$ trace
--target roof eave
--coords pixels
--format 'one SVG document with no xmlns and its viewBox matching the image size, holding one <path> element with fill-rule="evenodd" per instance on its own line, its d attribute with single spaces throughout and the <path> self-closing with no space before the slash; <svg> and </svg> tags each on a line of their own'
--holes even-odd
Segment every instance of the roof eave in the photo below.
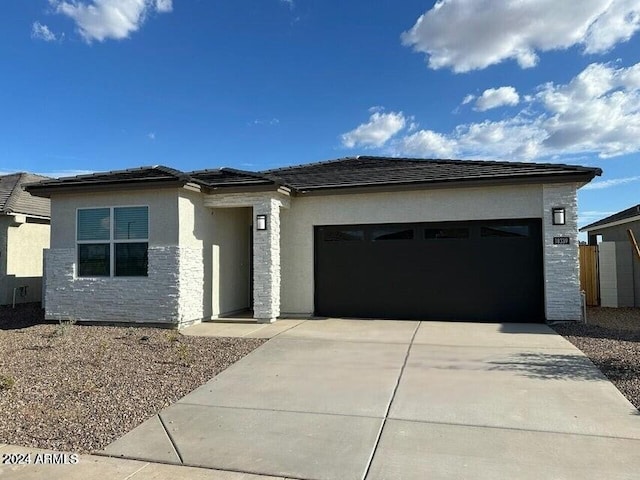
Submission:
<svg viewBox="0 0 640 480">
<path fill-rule="evenodd" d="M 590 224 L 579 229 L 580 232 L 591 232 L 629 223 L 637 221 L 640 221 L 640 215 L 634 215 L 636 216 L 625 218 L 627 219 L 622 219 L 601 224 L 597 222 Z"/>
<path fill-rule="evenodd" d="M 1 212 L 0 210 L 0 215 L 13 216 L 21 215 L 26 217 L 31 218 L 42 220 L 50 220 L 50 215 L 43 215 L 17 211 L 12 211 L 2 210 Z"/>
<path fill-rule="evenodd" d="M 221 194 L 244 193 L 273 192 L 289 193 L 293 190 L 286 186 L 278 184 L 269 184 L 265 185 L 231 185 L 227 186 L 223 185 L 219 186 L 211 186 L 205 189 L 204 193 L 211 195 Z"/>
<path fill-rule="evenodd" d="M 137 189 L 179 188 L 193 182 L 187 179 L 163 179 L 142 179 L 107 182 L 84 183 L 73 185 L 60 185 L 34 184 L 25 186 L 25 190 L 35 196 L 46 198 L 50 198 L 52 194 L 69 193 L 104 192 Z"/>
<path fill-rule="evenodd" d="M 502 177 L 462 179 L 448 179 L 429 181 L 400 182 L 380 184 L 359 184 L 337 185 L 320 186 L 308 188 L 298 188 L 297 192 L 302 195 L 314 195 L 337 194 L 348 192 L 366 192 L 429 189 L 495 186 L 554 183 L 587 183 L 595 177 L 596 172 L 586 172 L 560 175 L 555 174 L 515 177 Z"/>
</svg>

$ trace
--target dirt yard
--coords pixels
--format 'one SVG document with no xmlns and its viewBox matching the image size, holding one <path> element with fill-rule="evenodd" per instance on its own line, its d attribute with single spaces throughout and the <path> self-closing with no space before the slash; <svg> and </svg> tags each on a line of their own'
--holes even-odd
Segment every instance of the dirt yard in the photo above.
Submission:
<svg viewBox="0 0 640 480">
<path fill-rule="evenodd" d="M 589 308 L 587 315 L 587 323 L 569 324 L 558 325 L 554 327 L 557 332 L 561 334 L 588 356 L 592 361 L 630 401 L 634 406 L 640 410 L 640 308 Z"/>
<path fill-rule="evenodd" d="M 44 324 L 39 305 L 23 305 L 18 308 L 0 307 L 0 438 L 0 443 L 82 453 L 101 449 L 159 411 L 204 383 L 263 343 L 261 339 L 207 338 L 187 337 L 171 330 L 144 328 Z"/>
</svg>

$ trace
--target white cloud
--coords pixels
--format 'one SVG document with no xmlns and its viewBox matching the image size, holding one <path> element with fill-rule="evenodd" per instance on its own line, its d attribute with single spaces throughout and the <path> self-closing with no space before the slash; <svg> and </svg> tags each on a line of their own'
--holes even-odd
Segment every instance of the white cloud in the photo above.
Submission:
<svg viewBox="0 0 640 480">
<path fill-rule="evenodd" d="M 265 125 L 274 126 L 279 124 L 280 122 L 281 121 L 277 118 L 273 118 L 269 119 L 256 119 L 252 121 L 247 123 L 247 125 L 251 126 L 256 125 Z"/>
<path fill-rule="evenodd" d="M 522 69 L 535 66 L 538 61 L 537 52 L 565 49 L 578 45 L 582 47 L 585 53 L 602 53 L 631 38 L 640 27 L 640 0 L 586 0 L 574 1 L 540 0 L 501 1 L 491 0 L 438 0 L 434 7 L 419 17 L 413 27 L 401 35 L 403 44 L 427 55 L 427 64 L 431 69 L 450 68 L 456 72 L 465 72 L 486 67 L 507 60 L 516 60 Z"/>
<path fill-rule="evenodd" d="M 462 102 L 462 105 L 465 105 L 473 101 L 476 97 L 476 96 L 472 94 L 469 94 L 465 96 Z"/>
<path fill-rule="evenodd" d="M 432 129 L 408 130 L 403 114 L 374 113 L 370 121 L 343 135 L 343 145 L 349 148 L 359 146 L 385 148 L 392 154 L 443 157 L 485 158 L 511 160 L 557 159 L 595 154 L 603 158 L 632 153 L 640 152 L 640 63 L 627 68 L 617 68 L 608 64 L 591 64 L 567 84 L 545 84 L 538 87 L 525 106 L 514 115 L 497 121 L 487 119 L 482 121 L 459 125 L 450 132 L 437 132 Z M 388 114 L 393 118 L 383 118 Z"/>
<path fill-rule="evenodd" d="M 161 13 L 170 12 L 173 10 L 172 0 L 156 0 L 156 10 Z"/>
<path fill-rule="evenodd" d="M 607 217 L 617 212 L 610 211 L 580 211 L 578 214 L 578 222 L 579 226 L 584 226 Z M 586 241 L 586 234 L 584 234 L 585 239 Z M 585 187 L 581 187 L 584 189 Z"/>
<path fill-rule="evenodd" d="M 421 130 L 404 137 L 393 147 L 398 154 L 425 156 L 436 158 L 445 158 L 454 156 L 457 148 L 455 141 L 450 139 L 443 135 L 429 130 Z"/>
<path fill-rule="evenodd" d="M 496 89 L 492 88 L 485 90 L 477 100 L 474 108 L 479 111 L 484 111 L 503 106 L 514 106 L 518 104 L 520 100 L 520 97 L 514 87 L 508 86 L 504 86 Z"/>
<path fill-rule="evenodd" d="M 31 38 L 36 39 L 42 40 L 48 42 L 57 40 L 56 35 L 50 30 L 48 26 L 40 23 L 41 22 L 35 21 L 32 26 Z"/>
<path fill-rule="evenodd" d="M 564 85 L 547 84 L 543 86 L 537 97 L 550 116 L 544 123 L 548 136 L 543 145 L 549 150 L 562 151 L 568 149 L 573 152 L 598 152 L 602 158 L 640 151 L 640 63 L 631 67 L 617 69 L 605 64 L 591 64 L 568 84 Z"/>
<path fill-rule="evenodd" d="M 358 146 L 367 147 L 380 147 L 398 132 L 404 128 L 406 124 L 406 120 L 402 112 L 397 112 L 382 113 L 379 111 L 374 111 L 370 117 L 369 121 L 346 133 L 341 136 L 343 145 L 349 148 Z"/>
<path fill-rule="evenodd" d="M 581 216 L 598 218 L 599 217 L 605 217 L 613 214 L 617 212 L 609 211 L 584 211 L 579 213 Z"/>
<path fill-rule="evenodd" d="M 156 135 L 155 132 L 150 132 L 147 134 L 147 138 L 152 141 L 156 139 Z"/>
<path fill-rule="evenodd" d="M 155 12 L 163 13 L 172 11 L 172 0 L 93 0 L 86 2 L 75 0 L 66 1 L 62 0 L 49 0 L 57 13 L 65 15 L 74 20 L 81 36 L 89 43 L 95 40 L 102 42 L 108 39 L 121 39 L 128 38 L 131 34 L 139 29 L 150 13 Z"/>
<path fill-rule="evenodd" d="M 640 181 L 640 176 L 633 176 L 629 177 L 600 181 L 592 182 L 584 186 L 583 189 L 588 190 L 596 190 L 609 188 L 634 182 Z"/>
<path fill-rule="evenodd" d="M 95 171 L 89 170 L 84 170 L 70 169 L 68 170 L 57 170 L 41 172 L 37 172 L 38 176 L 39 175 L 55 178 L 68 177 L 83 175 L 91 174 L 96 172 Z"/>
<path fill-rule="evenodd" d="M 640 27 L 640 2 L 633 0 L 618 0 L 610 2 L 609 8 L 591 25 L 584 41 L 585 47 L 585 53 L 600 53 L 608 51 L 618 43 L 628 41 Z"/>
<path fill-rule="evenodd" d="M 293 9 L 294 5 L 294 1 L 292 0 L 280 0 L 280 2 L 288 5 L 289 7 L 289 8 Z"/>
</svg>

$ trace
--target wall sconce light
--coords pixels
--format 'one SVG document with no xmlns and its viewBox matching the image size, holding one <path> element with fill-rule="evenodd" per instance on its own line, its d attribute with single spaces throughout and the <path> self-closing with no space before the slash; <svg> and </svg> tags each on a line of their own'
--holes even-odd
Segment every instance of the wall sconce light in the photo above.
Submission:
<svg viewBox="0 0 640 480">
<path fill-rule="evenodd" d="M 260 214 L 256 216 L 256 229 L 259 230 L 267 230 L 267 215 L 265 214 Z"/>
<path fill-rule="evenodd" d="M 555 225 L 565 225 L 566 221 L 565 216 L 565 208 L 562 207 L 552 208 L 552 224 Z"/>
</svg>

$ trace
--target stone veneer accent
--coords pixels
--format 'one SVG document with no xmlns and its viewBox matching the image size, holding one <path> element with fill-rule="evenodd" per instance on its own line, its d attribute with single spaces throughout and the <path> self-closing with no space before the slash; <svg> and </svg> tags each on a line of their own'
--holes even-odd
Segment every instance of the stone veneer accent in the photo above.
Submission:
<svg viewBox="0 0 640 480">
<path fill-rule="evenodd" d="M 580 291 L 578 225 L 576 184 L 548 184 L 543 186 L 543 233 L 545 293 L 545 304 L 547 321 L 576 321 L 581 319 L 581 296 Z M 553 207 L 564 207 L 566 214 L 566 225 L 552 225 L 552 211 Z M 570 245 L 553 245 L 553 237 L 570 237 Z"/>
<path fill-rule="evenodd" d="M 193 248 L 179 247 L 179 262 L 180 266 L 179 285 L 180 299 L 178 312 L 179 324 L 180 328 L 201 321 L 204 317 L 204 267 L 203 252 L 201 248 Z"/>
<path fill-rule="evenodd" d="M 289 208 L 291 199 L 286 194 L 275 192 L 267 192 L 251 194 L 241 193 L 208 195 L 203 203 L 207 207 L 218 208 L 241 207 L 253 207 L 253 219 L 256 215 L 267 214 L 267 230 L 261 231 L 256 230 L 254 224 L 253 251 L 253 303 L 254 317 L 259 323 L 273 323 L 280 314 L 281 279 L 280 252 L 280 208 Z"/>
<path fill-rule="evenodd" d="M 46 318 L 53 320 L 100 321 L 109 322 L 169 324 L 176 326 L 182 326 L 202 319 L 203 267 L 202 250 L 172 246 L 149 246 L 148 277 L 110 277 L 76 278 L 76 249 L 52 249 L 45 251 L 45 272 L 47 285 L 45 304 Z"/>
<path fill-rule="evenodd" d="M 267 214 L 267 230 L 261 231 L 255 230 L 253 240 L 254 267 L 253 278 L 254 317 L 260 322 L 268 323 L 274 321 L 280 314 L 281 267 L 280 262 L 280 209 L 281 203 L 278 199 L 268 198 L 254 205 L 254 215 Z"/>
</svg>

